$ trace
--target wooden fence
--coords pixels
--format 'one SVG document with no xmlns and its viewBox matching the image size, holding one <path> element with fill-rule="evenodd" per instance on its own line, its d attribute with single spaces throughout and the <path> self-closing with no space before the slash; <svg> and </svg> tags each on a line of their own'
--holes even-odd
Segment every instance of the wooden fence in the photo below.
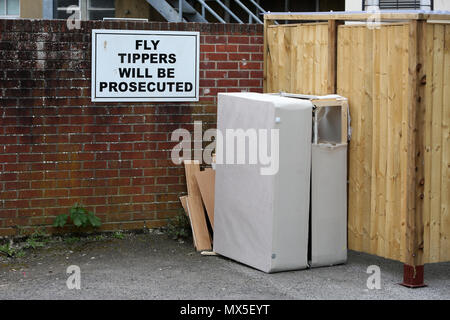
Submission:
<svg viewBox="0 0 450 320">
<path fill-rule="evenodd" d="M 273 20 L 283 17 L 266 15 L 265 31 L 265 92 L 281 91 L 300 94 L 323 94 L 336 93 L 348 98 L 352 123 L 352 139 L 349 145 L 348 245 L 350 249 L 365 252 L 415 265 L 435 262 L 450 261 L 450 218 L 449 213 L 450 151 L 449 133 L 450 105 L 450 24 L 440 23 L 427 23 L 427 16 L 407 17 L 406 21 L 382 24 L 379 28 L 372 29 L 363 24 L 344 24 L 335 16 L 329 16 L 326 23 L 286 25 L 273 25 Z M 313 20 L 305 17 L 291 16 L 291 20 Z"/>
</svg>

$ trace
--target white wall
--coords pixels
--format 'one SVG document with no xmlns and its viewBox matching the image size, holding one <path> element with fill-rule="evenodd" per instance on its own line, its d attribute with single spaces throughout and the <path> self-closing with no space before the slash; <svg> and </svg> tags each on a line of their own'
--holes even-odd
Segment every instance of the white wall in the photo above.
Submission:
<svg viewBox="0 0 450 320">
<path fill-rule="evenodd" d="M 346 0 L 346 11 L 361 11 L 362 9 L 362 1 L 360 0 Z M 434 0 L 434 10 L 439 11 L 450 11 L 450 0 Z"/>
<path fill-rule="evenodd" d="M 360 0 L 346 0 L 345 9 L 347 11 L 361 11 L 362 9 L 362 1 Z"/>
<path fill-rule="evenodd" d="M 434 10 L 445 11 L 450 11 L 450 1 L 448 0 L 434 0 Z"/>
</svg>

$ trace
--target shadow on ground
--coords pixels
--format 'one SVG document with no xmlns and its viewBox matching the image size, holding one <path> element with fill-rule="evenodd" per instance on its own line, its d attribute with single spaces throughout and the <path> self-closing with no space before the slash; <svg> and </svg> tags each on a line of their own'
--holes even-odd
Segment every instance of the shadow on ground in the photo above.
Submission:
<svg viewBox="0 0 450 320">
<path fill-rule="evenodd" d="M 402 264 L 361 253 L 349 252 L 348 264 L 339 266 L 268 275 L 221 257 L 206 257 L 194 252 L 191 242 L 182 243 L 169 239 L 166 235 L 154 233 L 147 234 L 131 234 L 122 239 L 109 239 L 98 241 L 82 240 L 72 244 L 61 242 L 28 253 L 25 257 L 14 259 L 2 259 L 0 263 L 0 299 L 241 299 L 450 299 L 450 263 L 427 265 L 425 269 L 427 288 L 414 290 L 405 288 L 398 285 L 402 278 Z M 78 265 L 81 269 L 81 290 L 69 290 L 66 285 L 66 268 L 71 265 Z M 366 284 L 369 275 L 366 271 L 369 265 L 378 265 L 381 269 L 381 290 L 368 290 Z"/>
</svg>

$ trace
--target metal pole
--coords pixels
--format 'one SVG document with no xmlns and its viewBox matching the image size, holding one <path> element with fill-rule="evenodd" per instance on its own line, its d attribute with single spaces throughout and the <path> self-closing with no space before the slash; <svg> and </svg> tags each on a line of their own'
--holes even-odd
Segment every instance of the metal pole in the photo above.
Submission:
<svg viewBox="0 0 450 320">
<path fill-rule="evenodd" d="M 183 0 L 178 0 L 179 2 L 179 22 L 183 22 Z"/>
<path fill-rule="evenodd" d="M 224 18 L 227 23 L 231 22 L 230 21 L 230 15 L 228 11 L 226 10 L 225 9 L 225 14 Z M 229 8 L 230 4 L 230 0 L 225 0 L 225 2 L 224 6 L 227 8 Z M 219 2 L 220 5 L 223 5 L 223 3 L 219 0 L 216 1 Z"/>
</svg>

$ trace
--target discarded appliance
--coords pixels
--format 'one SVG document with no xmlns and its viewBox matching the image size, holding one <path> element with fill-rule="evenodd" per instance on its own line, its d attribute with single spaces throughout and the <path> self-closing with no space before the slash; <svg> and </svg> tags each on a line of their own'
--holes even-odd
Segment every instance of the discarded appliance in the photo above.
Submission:
<svg viewBox="0 0 450 320">
<path fill-rule="evenodd" d="M 310 200 L 311 149 L 312 127 L 311 121 L 313 105 L 310 101 L 253 93 L 218 94 L 218 130 L 223 134 L 223 146 L 218 145 L 216 149 L 216 176 L 215 199 L 214 251 L 221 255 L 243 263 L 265 272 L 275 272 L 308 268 L 308 227 Z M 249 159 L 255 156 L 255 141 L 246 144 L 245 155 L 247 160 L 247 164 L 233 164 L 230 154 L 236 152 L 228 147 L 233 144 L 232 138 L 236 141 L 235 136 L 226 134 L 231 130 L 247 132 L 250 138 L 257 136 L 259 141 L 259 153 L 271 154 L 273 160 L 279 159 L 278 171 L 267 175 L 262 174 L 267 165 L 261 162 L 250 164 Z M 267 144 L 279 146 L 279 157 L 275 149 L 262 151 L 261 145 L 266 143 L 259 133 L 268 130 L 264 135 L 273 138 L 271 132 L 279 132 L 279 142 Z M 242 150 L 238 151 L 237 158 L 242 155 Z"/>
<path fill-rule="evenodd" d="M 268 273 L 341 264 L 347 261 L 347 148 L 349 127 L 348 100 L 339 96 L 313 96 L 286 94 L 233 93 L 229 94 L 219 94 L 218 121 L 218 140 L 212 169 L 200 170 L 199 161 L 185 161 L 188 196 L 179 198 L 191 222 L 195 247 L 205 255 L 222 255 Z M 214 251 L 210 251 L 212 238 Z"/>
<path fill-rule="evenodd" d="M 347 262 L 347 155 L 350 119 L 348 112 L 349 108 L 347 99 L 337 95 L 320 96 L 300 95 L 281 93 L 280 96 L 312 101 L 313 106 L 313 127 L 311 177 L 311 195 L 310 238 L 310 258 L 309 263 L 311 267 L 320 267 L 341 264 Z"/>
<path fill-rule="evenodd" d="M 250 93 L 219 94 L 218 117 L 218 130 L 223 134 L 223 142 L 217 149 L 215 208 L 214 252 L 268 273 L 332 265 L 345 263 L 347 258 L 347 167 L 348 107 L 347 100 L 339 96 L 308 96 L 280 94 L 273 95 Z M 263 175 L 261 170 L 265 163 L 248 163 L 254 150 L 249 139 L 253 130 L 275 130 L 279 131 L 279 169 L 272 175 Z M 226 135 L 227 130 L 240 130 L 244 133 L 245 163 L 230 163 L 227 154 L 238 151 L 234 143 L 239 141 L 238 135 Z M 259 141 L 258 148 L 265 144 L 264 149 L 275 153 L 270 142 Z"/>
</svg>

